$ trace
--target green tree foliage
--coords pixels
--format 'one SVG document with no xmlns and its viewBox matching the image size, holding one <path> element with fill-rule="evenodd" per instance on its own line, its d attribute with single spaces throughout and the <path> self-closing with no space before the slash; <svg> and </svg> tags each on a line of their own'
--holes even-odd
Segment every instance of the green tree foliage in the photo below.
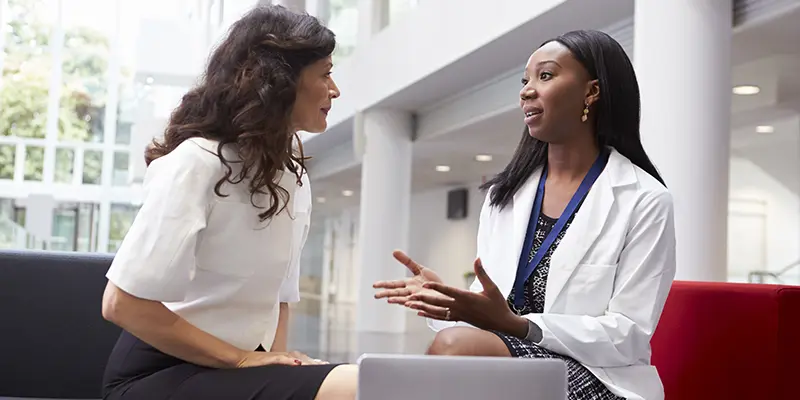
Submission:
<svg viewBox="0 0 800 400">
<path fill-rule="evenodd" d="M 50 53 L 50 37 L 52 26 L 40 16 L 42 4 L 34 0 L 8 0 L 8 9 L 10 16 L 8 26 L 4 28 L 5 40 L 5 53 L 0 90 L 0 135 L 30 138 L 44 138 L 46 133 L 47 115 L 52 64 Z M 65 30 L 58 119 L 59 139 L 67 141 L 99 141 L 102 137 L 102 121 L 104 112 L 107 64 L 110 53 L 108 40 L 102 33 L 83 27 L 76 27 Z M 44 152 L 40 148 L 27 147 L 26 154 L 25 178 L 29 180 L 42 180 Z M 55 182 L 71 182 L 73 155 L 71 151 L 57 151 Z M 0 177 L 6 178 L 14 175 L 14 148 L 5 145 L 0 151 Z M 84 166 L 84 182 L 96 184 L 100 175 L 101 163 L 97 157 L 87 157 Z"/>
</svg>

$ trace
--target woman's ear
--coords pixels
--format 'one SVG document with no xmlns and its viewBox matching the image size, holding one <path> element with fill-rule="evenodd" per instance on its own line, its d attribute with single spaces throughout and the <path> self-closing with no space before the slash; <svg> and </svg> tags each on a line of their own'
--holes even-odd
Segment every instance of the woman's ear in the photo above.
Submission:
<svg viewBox="0 0 800 400">
<path fill-rule="evenodd" d="M 596 80 L 589 81 L 587 84 L 586 98 L 585 101 L 587 105 L 591 105 L 595 102 L 599 100 L 600 96 L 600 91 L 599 80 L 595 79 Z"/>
</svg>

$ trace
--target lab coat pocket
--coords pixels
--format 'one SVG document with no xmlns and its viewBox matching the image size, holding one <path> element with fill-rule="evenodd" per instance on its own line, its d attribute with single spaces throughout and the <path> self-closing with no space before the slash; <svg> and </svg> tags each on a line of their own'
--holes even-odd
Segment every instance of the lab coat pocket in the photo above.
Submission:
<svg viewBox="0 0 800 400">
<path fill-rule="evenodd" d="M 593 264 L 580 264 L 576 269 L 573 274 L 568 285 L 568 303 L 567 312 L 592 316 L 598 316 L 603 314 L 606 310 L 612 293 L 615 274 L 617 265 Z"/>
</svg>

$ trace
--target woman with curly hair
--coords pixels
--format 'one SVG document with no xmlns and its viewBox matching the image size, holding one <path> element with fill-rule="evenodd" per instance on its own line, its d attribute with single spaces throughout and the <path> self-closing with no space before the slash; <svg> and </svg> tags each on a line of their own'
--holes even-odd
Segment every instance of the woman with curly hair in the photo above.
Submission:
<svg viewBox="0 0 800 400">
<path fill-rule="evenodd" d="M 327 114 L 340 92 L 331 77 L 335 36 L 314 17 L 293 13 L 279 6 L 258 7 L 233 25 L 228 35 L 211 56 L 201 83 L 185 95 L 172 115 L 163 139 L 153 141 L 146 151 L 147 170 L 144 182 L 145 199 L 107 274 L 109 281 L 103 297 L 103 317 L 124 329 L 110 357 L 104 379 L 104 399 L 338 399 L 355 399 L 357 371 L 355 366 L 330 364 L 287 349 L 288 303 L 299 301 L 299 256 L 307 236 L 311 207 L 311 196 L 298 131 L 324 132 Z"/>
</svg>

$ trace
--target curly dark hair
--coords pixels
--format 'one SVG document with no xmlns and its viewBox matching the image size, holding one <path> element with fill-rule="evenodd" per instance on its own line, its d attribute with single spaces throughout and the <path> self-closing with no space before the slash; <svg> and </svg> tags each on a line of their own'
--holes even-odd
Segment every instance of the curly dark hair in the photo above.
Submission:
<svg viewBox="0 0 800 400">
<path fill-rule="evenodd" d="M 217 154 L 226 171 L 224 177 L 214 186 L 216 195 L 224 197 L 219 188 L 226 182 L 236 184 L 248 179 L 251 202 L 257 208 L 254 196 L 267 193 L 271 199 L 270 206 L 258 216 L 263 221 L 282 211 L 289 199 L 289 193 L 275 182 L 276 175 L 282 170 L 295 174 L 299 185 L 305 168 L 302 145 L 297 135 L 290 126 L 290 119 L 296 96 L 296 86 L 302 69 L 331 55 L 336 45 L 334 34 L 314 17 L 307 14 L 297 14 L 281 6 L 258 6 L 232 25 L 225 39 L 213 52 L 199 84 L 184 95 L 180 104 L 173 112 L 163 138 L 154 140 L 145 151 L 146 164 L 171 152 L 187 139 L 197 137 L 218 141 Z M 234 143 L 238 153 L 236 160 L 228 160 L 222 154 L 223 146 Z M 234 176 L 231 163 L 241 163 L 241 170 Z M 297 154 L 294 148 L 294 139 L 298 145 Z"/>
</svg>

